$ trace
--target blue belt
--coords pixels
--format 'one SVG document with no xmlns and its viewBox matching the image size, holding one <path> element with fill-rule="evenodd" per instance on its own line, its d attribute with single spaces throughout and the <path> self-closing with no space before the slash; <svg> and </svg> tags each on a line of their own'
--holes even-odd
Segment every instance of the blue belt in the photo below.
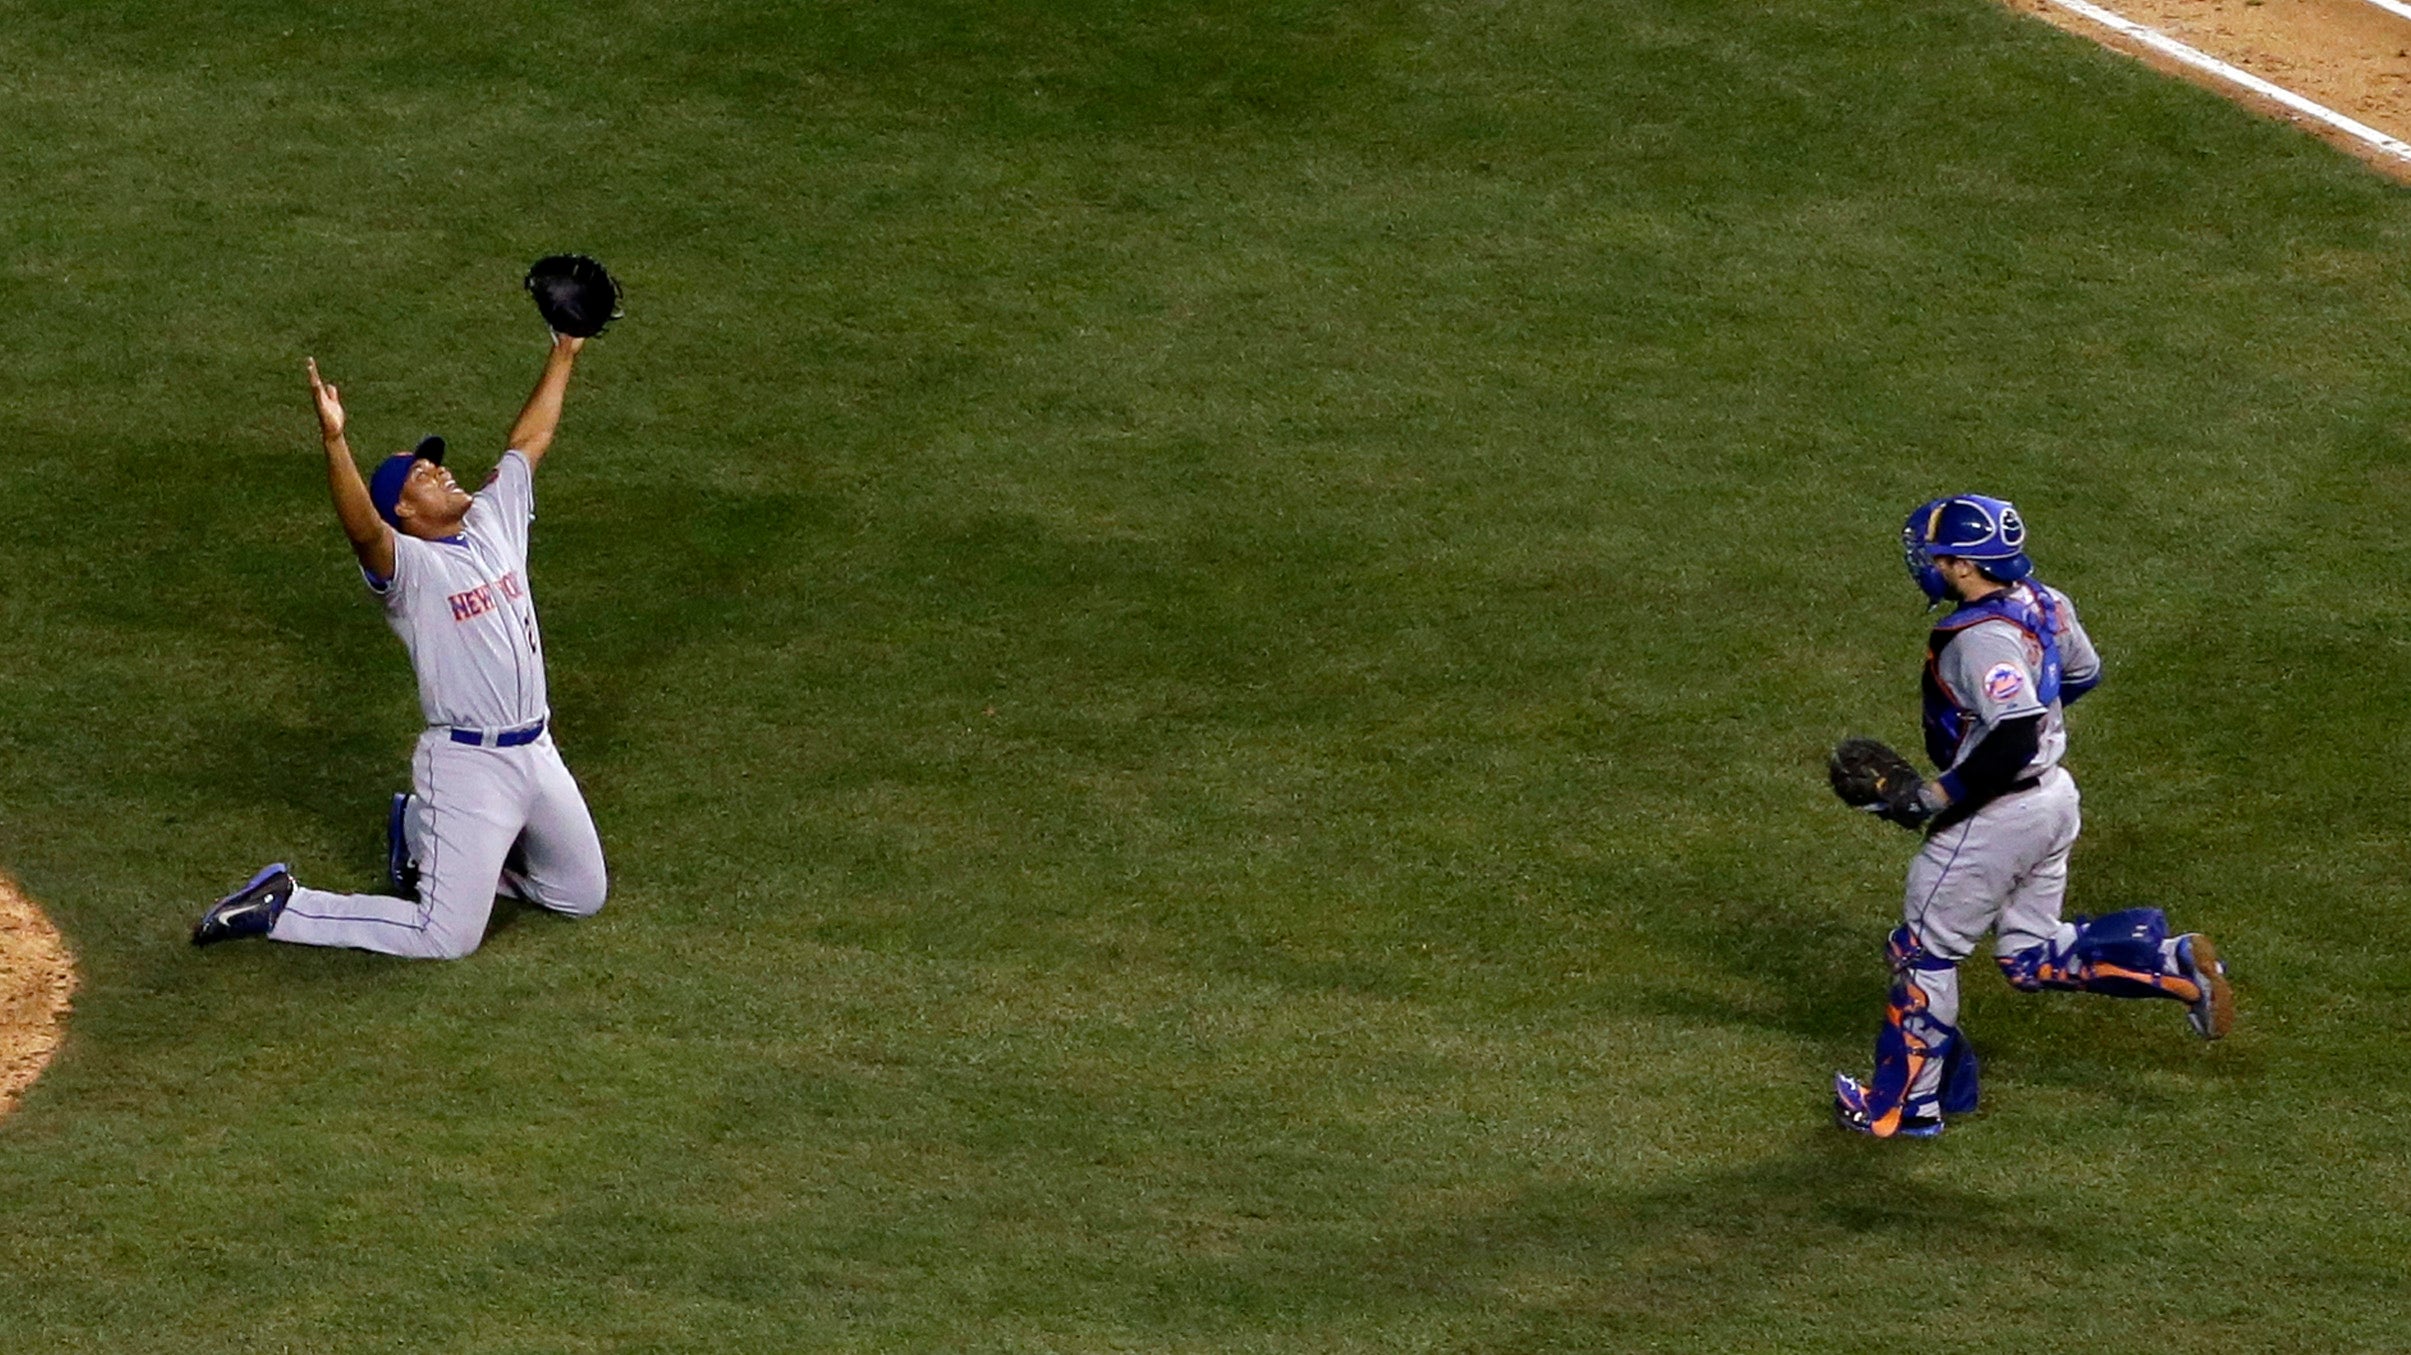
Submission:
<svg viewBox="0 0 2411 1355">
<path fill-rule="evenodd" d="M 448 730 L 450 740 L 458 744 L 507 748 L 521 746 L 534 742 L 545 733 L 548 721 L 540 719 L 532 724 L 518 728 L 499 731 L 480 731 L 455 727 Z"/>
</svg>

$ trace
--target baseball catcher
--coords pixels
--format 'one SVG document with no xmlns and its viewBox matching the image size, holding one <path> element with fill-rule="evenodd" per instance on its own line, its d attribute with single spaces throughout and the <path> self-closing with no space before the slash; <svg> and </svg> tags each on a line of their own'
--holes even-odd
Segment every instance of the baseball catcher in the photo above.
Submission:
<svg viewBox="0 0 2411 1355">
<path fill-rule="evenodd" d="M 1907 874 L 1902 923 L 1887 941 L 1892 982 L 1870 1082 L 1836 1073 L 1834 1114 L 1842 1128 L 1878 1137 L 1931 1137 L 1943 1132 L 1945 1115 L 1973 1111 L 1978 1097 L 1978 1061 L 1958 1027 L 1958 964 L 1992 930 L 1997 963 L 2010 985 L 2023 992 L 2058 989 L 2181 1002 L 2196 1033 L 2213 1041 L 2229 1033 L 2235 1012 L 2231 989 L 2211 939 L 2197 932 L 2173 936 L 2161 909 L 2137 908 L 2066 922 L 2061 917 L 2070 853 L 2080 829 L 2078 789 L 2061 762 L 2067 744 L 2064 709 L 2099 684 L 2102 664 L 2067 595 L 2033 577 L 2022 518 L 2007 501 L 1971 494 L 1929 501 L 1912 512 L 1901 534 L 1906 567 L 1930 604 L 1955 604 L 1928 636 L 1922 682 L 1926 755 L 1941 773 L 1928 780 L 1901 754 L 1873 739 L 1846 739 L 1829 759 L 1829 779 L 1844 802 L 1927 835 Z"/>
</svg>

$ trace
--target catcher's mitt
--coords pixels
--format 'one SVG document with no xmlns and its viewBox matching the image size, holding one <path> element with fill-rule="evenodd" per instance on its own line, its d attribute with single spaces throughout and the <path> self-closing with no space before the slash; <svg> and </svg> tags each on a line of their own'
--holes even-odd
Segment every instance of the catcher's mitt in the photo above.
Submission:
<svg viewBox="0 0 2411 1355">
<path fill-rule="evenodd" d="M 1830 756 L 1827 768 L 1834 793 L 1847 804 L 1909 828 L 1919 827 L 1931 815 L 1921 796 L 1925 780 L 1903 755 L 1877 739 L 1851 736 L 1837 745 Z"/>
<path fill-rule="evenodd" d="M 620 288 L 605 267 L 595 259 L 582 255 L 553 255 L 539 260 L 529 269 L 524 284 L 545 322 L 558 334 L 586 338 L 600 333 L 611 321 L 621 317 Z"/>
</svg>

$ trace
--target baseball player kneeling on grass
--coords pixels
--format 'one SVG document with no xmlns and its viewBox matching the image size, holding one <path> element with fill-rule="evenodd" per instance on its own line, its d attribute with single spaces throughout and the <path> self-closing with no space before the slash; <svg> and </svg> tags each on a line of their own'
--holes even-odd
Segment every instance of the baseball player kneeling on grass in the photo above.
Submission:
<svg viewBox="0 0 2411 1355">
<path fill-rule="evenodd" d="M 1871 1081 L 1835 1075 L 1835 1117 L 1844 1128 L 1879 1137 L 1928 1137 L 1942 1133 L 1945 1115 L 1972 1111 L 1977 1101 L 1977 1061 L 1957 1025 L 1959 965 L 1988 929 L 1996 932 L 1996 961 L 2011 985 L 2024 992 L 2059 989 L 2182 1001 L 2195 1031 L 2207 1040 L 2225 1036 L 2233 1021 L 2232 993 L 2210 939 L 2197 933 L 2171 937 L 2162 911 L 2141 907 L 2069 922 L 2061 920 L 2069 857 L 2080 827 L 2078 791 L 2061 761 L 2067 743 L 2062 709 L 2099 683 L 2101 664 L 2066 595 L 2031 577 L 2024 523 L 2006 500 L 1965 495 L 1930 501 L 1912 513 L 1902 532 L 1905 562 L 1930 603 L 1957 604 L 1930 634 L 1922 685 L 1926 752 L 1943 774 L 1926 782 L 1903 757 L 1873 740 L 1851 739 L 1836 749 L 1830 769 L 1835 790 L 1850 804 L 1928 834 L 1907 875 L 1903 923 L 1888 939 L 1893 980 Z"/>
<path fill-rule="evenodd" d="M 445 445 L 436 437 L 386 459 L 364 484 L 348 447 L 339 393 L 309 364 L 334 505 L 369 585 L 411 655 L 428 726 L 415 747 L 412 794 L 394 796 L 388 817 L 389 895 L 347 895 L 299 887 L 283 864 L 269 866 L 202 915 L 191 936 L 196 945 L 249 936 L 423 958 L 461 958 L 480 946 L 497 893 L 510 893 L 561 914 L 583 918 L 602 908 L 608 883 L 599 839 L 582 795 L 550 737 L 542 644 L 526 571 L 535 472 L 553 439 L 582 338 L 556 336 L 541 377 L 513 427 L 501 463 L 474 497 L 460 489 L 443 465 Z"/>
</svg>

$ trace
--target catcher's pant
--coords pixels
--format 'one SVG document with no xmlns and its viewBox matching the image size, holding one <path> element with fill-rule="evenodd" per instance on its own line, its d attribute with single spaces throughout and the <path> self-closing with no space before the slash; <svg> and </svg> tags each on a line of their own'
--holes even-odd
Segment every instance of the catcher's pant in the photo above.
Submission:
<svg viewBox="0 0 2411 1355">
<path fill-rule="evenodd" d="M 1910 868 L 1904 897 L 1904 925 L 1891 942 L 1895 981 L 1864 1111 L 1881 1135 L 1901 1116 L 1974 1108 L 1973 1057 L 1956 1026 L 1960 1000 L 1957 962 L 1969 956 L 1988 927 L 1996 932 L 1996 957 L 2008 982 L 2022 991 L 2064 989 L 2135 998 L 2155 997 L 2195 1003 L 2203 996 L 2159 909 L 2127 909 L 2076 924 L 2061 921 L 2070 852 L 2080 830 L 2079 796 L 2071 776 L 2054 767 L 2035 788 L 1990 802 L 1969 819 L 1930 836 Z M 1966 1080 L 1956 1106 L 1946 1073 L 1951 1054 L 1967 1060 Z"/>
<path fill-rule="evenodd" d="M 2054 766 L 2033 789 L 1992 800 L 1967 819 L 1930 836 L 1908 870 L 1904 901 L 1904 926 L 1936 968 L 1919 967 L 1915 985 L 1923 991 L 1925 1018 L 1956 1035 L 1960 996 L 1956 963 L 1971 954 L 1987 929 L 1996 930 L 1996 952 L 2006 957 L 2049 942 L 2060 930 L 2070 853 L 2080 831 L 2079 793 L 2071 775 Z M 1920 1107 L 1938 1096 L 1944 1069 L 1940 1058 L 1920 1064 L 1902 1100 Z"/>
<path fill-rule="evenodd" d="M 2080 797 L 2071 775 L 2056 767 L 2043 774 L 2036 788 L 1992 800 L 1963 822 L 1931 835 L 1908 869 L 1902 918 L 1928 955 L 1956 962 L 1969 956 L 1987 929 L 1996 930 L 1996 953 L 2009 956 L 2049 940 L 2060 928 L 2070 852 L 2080 832 Z"/>
<path fill-rule="evenodd" d="M 349 947 L 414 958 L 460 958 L 479 947 L 514 844 L 524 848 L 524 867 L 509 874 L 506 885 L 521 897 L 566 916 L 590 916 L 602 908 L 607 890 L 607 874 L 597 833 L 581 793 L 548 732 L 527 745 L 504 748 L 457 743 L 443 727 L 422 734 L 413 757 L 414 800 L 405 818 L 405 842 L 421 873 L 417 900 L 379 895 L 346 895 L 298 887 L 268 935 L 276 941 Z"/>
</svg>

